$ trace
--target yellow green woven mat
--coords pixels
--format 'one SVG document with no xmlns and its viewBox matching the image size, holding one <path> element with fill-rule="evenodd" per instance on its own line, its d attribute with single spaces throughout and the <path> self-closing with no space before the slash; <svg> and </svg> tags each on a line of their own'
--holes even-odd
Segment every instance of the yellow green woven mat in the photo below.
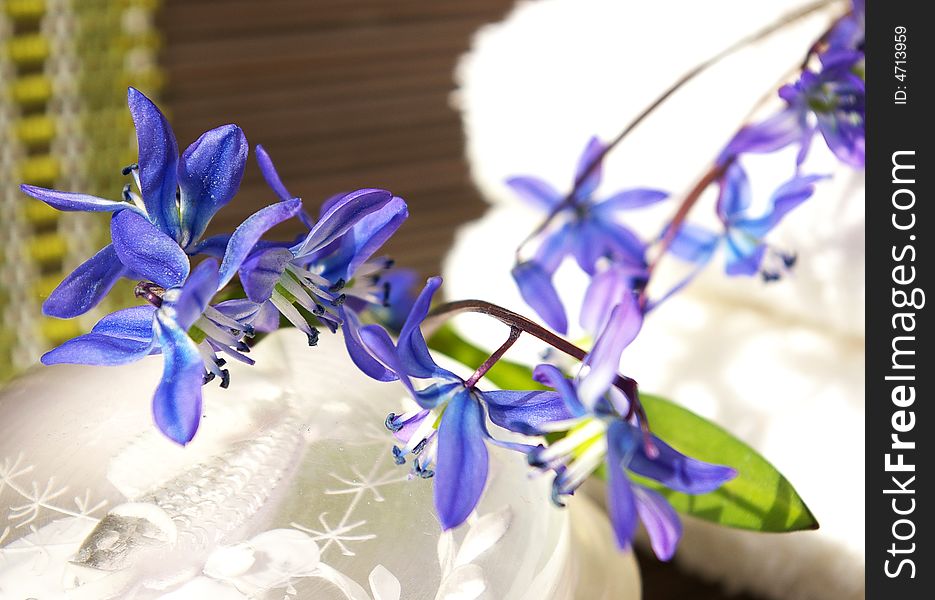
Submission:
<svg viewBox="0 0 935 600">
<path fill-rule="evenodd" d="M 135 162 L 135 138 L 125 103 L 127 86 L 132 85 L 150 94 L 158 90 L 162 80 L 155 59 L 161 42 L 153 22 L 157 0 L 0 0 L 0 381 L 36 361 L 43 351 L 89 327 L 106 307 L 82 319 L 69 321 L 47 318 L 40 313 L 41 302 L 66 274 L 102 246 L 108 221 L 99 215 L 60 213 L 21 194 L 17 185 L 25 183 L 118 198 L 122 187 L 121 166 Z"/>
</svg>

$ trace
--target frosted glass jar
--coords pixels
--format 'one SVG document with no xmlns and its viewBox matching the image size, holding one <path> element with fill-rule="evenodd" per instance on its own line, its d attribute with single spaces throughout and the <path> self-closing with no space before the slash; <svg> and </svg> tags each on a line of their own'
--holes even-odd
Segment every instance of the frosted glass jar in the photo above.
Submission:
<svg viewBox="0 0 935 600">
<path fill-rule="evenodd" d="M 0 599 L 162 598 L 168 600 L 274 598 L 376 600 L 459 598 L 552 600 L 639 597 L 639 577 L 633 556 L 615 551 L 606 518 L 582 497 L 572 499 L 569 510 L 555 509 L 548 501 L 548 479 L 530 476 L 523 457 L 491 447 L 491 475 L 485 497 L 468 523 L 451 533 L 442 533 L 432 507 L 432 481 L 407 479 L 408 468 L 396 466 L 389 451 L 392 439 L 382 424 L 387 412 L 398 411 L 405 394 L 399 384 L 380 384 L 361 375 L 348 360 L 340 336 L 324 336 L 318 348 L 308 349 L 303 335 L 289 329 L 269 336 L 254 349 L 257 366 L 232 365 L 232 388 L 205 387 L 203 422 L 194 441 L 183 449 L 165 439 L 151 425 L 149 401 L 161 371 L 160 356 L 119 368 L 65 366 L 35 368 L 0 392 Z"/>
</svg>

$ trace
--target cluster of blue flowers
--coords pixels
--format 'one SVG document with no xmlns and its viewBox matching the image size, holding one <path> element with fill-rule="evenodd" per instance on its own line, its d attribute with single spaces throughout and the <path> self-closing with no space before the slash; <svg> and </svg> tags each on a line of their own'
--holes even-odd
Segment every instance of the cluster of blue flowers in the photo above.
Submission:
<svg viewBox="0 0 935 600">
<path fill-rule="evenodd" d="M 808 55 L 820 66 L 816 73 L 806 64 L 796 82 L 783 86 L 778 93 L 785 106 L 774 115 L 740 129 L 723 149 L 709 174 L 715 175 L 693 194 L 700 194 L 707 185 L 717 184 L 719 191 L 715 212 L 722 227 L 716 232 L 685 222 L 683 213 L 655 238 L 644 240 L 625 224 L 626 211 L 653 205 L 670 197 L 665 191 L 641 188 L 618 192 L 601 201 L 593 197 L 601 179 L 601 162 L 608 149 L 598 139 L 591 139 L 580 159 L 571 193 L 562 194 L 540 178 L 528 176 L 512 177 L 506 182 L 518 196 L 549 215 L 533 237 L 537 246 L 531 258 L 518 261 L 511 272 L 523 298 L 551 328 L 564 333 L 569 328 L 566 310 L 553 282 L 554 274 L 566 257 L 573 256 L 581 270 L 591 278 L 580 316 L 580 324 L 594 335 L 612 305 L 633 289 L 644 296 L 653 271 L 646 254 L 656 246 L 657 258 L 667 252 L 695 266 L 690 275 L 654 302 L 641 298 L 645 312 L 683 288 L 722 247 L 726 255 L 726 273 L 731 276 L 759 275 L 766 281 L 776 280 L 795 265 L 796 255 L 770 247 L 763 239 L 792 210 L 814 194 L 815 184 L 826 177 L 799 172 L 818 132 L 839 161 L 856 168 L 863 167 L 865 103 L 863 35 L 864 13 L 863 0 L 855 0 L 851 10 L 833 26 Z M 742 162 L 743 155 L 772 153 L 790 146 L 799 147 L 792 177 L 772 193 L 762 211 L 755 213 L 750 183 Z"/>
<path fill-rule="evenodd" d="M 364 374 L 381 381 L 400 381 L 419 406 L 413 412 L 388 415 L 386 425 L 398 442 L 392 452 L 399 465 L 411 460 L 413 477 L 434 478 L 435 504 L 443 529 L 463 524 L 479 502 L 488 476 L 488 442 L 522 453 L 535 468 L 554 472 L 553 497 L 558 504 L 604 463 L 608 466 L 610 507 L 620 547 L 629 547 L 639 518 L 646 524 L 659 557 L 670 558 L 679 536 L 679 519 L 661 496 L 626 479 L 627 469 L 681 491 L 697 493 L 713 490 L 736 474 L 732 469 L 687 458 L 651 435 L 634 408 L 639 402 L 635 385 L 617 388 L 619 356 L 639 330 L 643 315 L 633 294 L 626 295 L 598 324 L 602 332 L 575 379 L 569 379 L 554 365 L 537 366 L 532 378 L 553 390 L 478 390 L 481 371 L 467 381 L 435 363 L 420 328 L 442 279 L 431 278 L 416 299 L 407 296 L 413 273 L 392 269 L 390 260 L 374 255 L 408 216 L 406 202 L 385 190 L 363 189 L 326 199 L 315 220 L 283 183 L 266 151 L 257 145 L 255 153 L 262 174 L 279 200 L 249 216 L 232 233 L 204 237 L 210 221 L 237 194 L 248 156 L 247 140 L 239 128 L 230 124 L 207 132 L 179 156 L 174 134 L 161 111 L 139 91 L 129 89 L 129 106 L 138 133 L 139 162 L 123 170 L 135 183 L 126 185 L 120 201 L 23 185 L 23 192 L 60 210 L 111 212 L 111 243 L 69 275 L 42 305 L 46 315 L 73 318 L 95 307 L 121 277 L 139 281 L 134 291 L 141 304 L 106 315 L 87 333 L 66 342 L 41 357 L 44 364 L 120 365 L 161 353 L 165 370 L 153 398 L 153 420 L 164 434 L 181 445 L 190 442 L 200 425 L 202 386 L 218 378 L 222 387 L 230 385 L 227 359 L 252 364 L 247 339 L 278 327 L 282 318 L 306 334 L 314 346 L 321 327 L 342 331 L 349 356 Z M 631 233 L 632 245 L 616 245 L 612 217 L 616 211 L 659 201 L 666 195 L 655 190 L 634 190 L 593 205 L 588 198 L 600 175 L 590 174 L 592 184 L 582 192 L 580 208 L 588 216 L 576 227 L 605 235 L 606 249 L 634 259 L 632 272 L 636 277 L 646 265 L 635 252 L 642 248 Z M 286 242 L 263 239 L 271 228 L 292 218 L 302 221 L 308 233 Z M 601 253 L 582 246 L 569 249 L 586 269 L 594 269 Z M 237 277 L 244 297 L 215 302 L 215 297 Z M 523 442 L 492 435 L 493 426 L 527 436 Z M 547 446 L 541 440 L 548 434 L 562 438 Z M 399 327 L 395 343 L 389 332 Z"/>
<path fill-rule="evenodd" d="M 131 87 L 127 99 L 138 137 L 138 162 L 122 171 L 135 182 L 124 187 L 122 201 L 22 185 L 23 192 L 59 210 L 111 212 L 111 243 L 67 276 L 43 303 L 44 314 L 68 319 L 85 313 L 97 305 L 121 277 L 139 280 L 134 294 L 147 304 L 120 310 L 102 318 L 88 333 L 66 342 L 42 356 L 43 364 L 69 363 L 99 365 L 127 364 L 154 353 L 164 355 L 164 372 L 153 399 L 153 415 L 159 429 L 181 445 L 193 439 L 201 419 L 202 385 L 217 378 L 223 388 L 229 386 L 228 358 L 252 365 L 246 338 L 278 328 L 281 315 L 308 335 L 310 345 L 316 344 L 318 332 L 312 323 L 324 325 L 334 331 L 341 327 L 349 353 L 365 372 L 377 363 L 360 347 L 360 314 L 372 308 L 385 317 L 391 298 L 405 315 L 405 291 L 393 290 L 394 282 L 412 280 L 410 273 L 389 271 L 390 261 L 372 256 L 407 217 L 406 202 L 384 190 L 364 189 L 333 197 L 323 204 L 317 222 L 304 213 L 301 199 L 286 192 L 266 152 L 258 145 L 256 153 L 262 172 L 281 200 L 249 216 L 233 233 L 203 237 L 210 221 L 237 194 L 248 156 L 248 143 L 240 127 L 228 124 L 205 133 L 179 156 L 177 141 L 163 113 L 144 95 Z M 308 233 L 289 243 L 262 240 L 268 229 L 296 216 L 307 225 Z M 212 303 L 214 296 L 228 285 L 237 274 L 247 297 Z M 190 259 L 205 256 L 193 269 Z"/>
<path fill-rule="evenodd" d="M 591 279 L 579 320 L 596 341 L 587 354 L 514 312 L 508 341 L 466 380 L 435 362 L 421 330 L 442 279 L 432 277 L 415 299 L 408 294 L 415 277 L 376 253 L 408 217 L 406 201 L 382 189 L 362 189 L 327 198 L 314 219 L 286 187 L 263 147 L 254 149 L 258 166 L 278 201 L 249 216 L 232 233 L 204 237 L 212 217 L 237 195 L 250 150 L 243 132 L 232 124 L 208 131 L 181 154 L 167 120 L 150 100 L 131 87 L 128 100 L 138 137 L 139 161 L 122 172 L 133 181 L 125 185 L 120 201 L 23 185 L 23 192 L 63 211 L 111 212 L 111 243 L 65 278 L 42 305 L 46 315 L 74 318 L 97 306 L 121 277 L 139 281 L 134 292 L 142 304 L 106 315 L 88 332 L 44 354 L 43 364 L 119 365 L 161 353 L 165 370 L 153 398 L 154 422 L 165 435 L 182 445 L 193 439 L 201 419 L 202 386 L 213 380 L 229 386 L 228 359 L 251 364 L 249 337 L 276 329 L 284 319 L 316 344 L 320 327 L 342 332 L 348 355 L 361 372 L 379 381 L 398 381 L 417 404 L 413 411 L 387 416 L 385 424 L 397 441 L 392 451 L 398 464 L 410 463 L 413 478 L 433 478 L 435 506 L 443 529 L 458 527 L 474 511 L 486 486 L 490 443 L 524 454 L 531 467 L 553 475 L 552 498 L 559 505 L 598 469 L 606 473 L 609 512 L 619 547 L 628 548 L 641 521 L 659 559 L 671 558 L 682 532 L 678 515 L 661 494 L 629 478 L 629 473 L 687 495 L 712 492 L 738 475 L 734 469 L 686 457 L 651 432 L 635 381 L 619 374 L 620 361 L 653 305 L 644 295 L 654 269 L 646 254 L 654 245 L 702 268 L 721 246 L 726 250 L 728 275 L 761 275 L 770 280 L 792 267 L 796 256 L 771 250 L 762 240 L 788 212 L 810 197 L 821 177 L 798 172 L 817 131 L 843 163 L 863 165 L 863 11 L 861 2 L 834 26 L 815 49 L 819 72 L 804 68 L 798 81 L 779 91 L 786 107 L 770 118 L 742 128 L 723 150 L 700 190 L 716 181 L 720 190 L 716 211 L 723 230 L 713 233 L 683 221 L 694 196 L 651 244 L 625 225 L 627 212 L 667 200 L 668 192 L 647 188 L 629 189 L 598 200 L 602 158 L 611 149 L 592 138 L 580 160 L 572 192 L 564 196 L 536 177 L 515 177 L 507 184 L 550 216 L 533 238 L 539 244 L 532 258 L 518 262 L 512 273 L 525 300 L 555 332 L 566 333 L 569 319 L 552 279 L 560 264 L 571 256 Z M 582 361 L 571 376 L 553 363 L 537 365 L 526 390 L 480 390 L 484 375 L 521 334 L 531 330 Z M 795 143 L 799 148 L 794 176 L 773 193 L 763 214 L 751 214 L 751 187 L 740 160 L 744 154 L 772 152 Z M 290 219 L 300 220 L 307 232 L 290 242 L 265 239 L 270 229 Z M 244 297 L 214 301 L 237 278 Z"/>
</svg>

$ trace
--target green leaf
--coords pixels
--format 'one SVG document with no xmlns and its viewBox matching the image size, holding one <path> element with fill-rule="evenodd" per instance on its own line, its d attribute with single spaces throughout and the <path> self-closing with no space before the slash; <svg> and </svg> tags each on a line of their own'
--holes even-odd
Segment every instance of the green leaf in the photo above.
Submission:
<svg viewBox="0 0 935 600">
<path fill-rule="evenodd" d="M 640 397 L 654 434 L 683 453 L 703 461 L 730 466 L 739 472 L 737 477 L 714 492 L 698 495 L 690 495 L 672 491 L 651 480 L 629 474 L 632 479 L 661 493 L 680 512 L 724 526 L 764 532 L 786 532 L 818 528 L 818 522 L 789 481 L 760 454 L 722 428 L 678 405 L 660 397 L 642 393 Z"/>
<path fill-rule="evenodd" d="M 788 480 L 760 454 L 722 428 L 670 401 L 657 396 L 641 393 L 640 397 L 654 433 L 679 451 L 698 459 L 735 468 L 739 476 L 710 494 L 689 495 L 673 491 L 654 481 L 629 473 L 631 479 L 659 492 L 681 513 L 728 527 L 765 532 L 786 532 L 818 528 L 818 522 Z M 476 367 L 488 357 L 488 353 L 463 340 L 453 329 L 446 325 L 438 330 L 428 341 L 430 347 L 470 367 Z M 488 378 L 502 389 L 544 389 L 533 381 L 529 367 L 501 360 L 488 372 Z"/>
</svg>

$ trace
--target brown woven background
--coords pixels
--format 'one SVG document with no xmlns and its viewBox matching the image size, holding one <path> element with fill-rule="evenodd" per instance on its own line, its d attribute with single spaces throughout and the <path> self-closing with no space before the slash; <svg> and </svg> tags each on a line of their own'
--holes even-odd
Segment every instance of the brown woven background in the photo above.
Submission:
<svg viewBox="0 0 935 600">
<path fill-rule="evenodd" d="M 303 197 L 310 208 L 334 193 L 361 187 L 385 187 L 408 200 L 411 216 L 388 248 L 399 264 L 416 268 L 425 276 L 436 274 L 458 224 L 478 217 L 485 207 L 469 180 L 463 156 L 463 139 L 459 117 L 448 103 L 454 87 L 452 71 L 458 56 L 469 48 L 471 33 L 484 23 L 503 18 L 513 0 L 166 0 L 160 23 L 167 41 L 162 60 L 169 81 L 163 95 L 182 148 L 208 128 L 234 121 L 244 129 L 252 145 L 262 143 L 272 155 L 290 192 Z M 719 588 L 699 581 L 647 556 L 641 556 L 645 598 L 652 600 L 681 599 L 712 600 L 725 597 Z M 229 230 L 244 217 L 273 200 L 251 159 L 240 196 L 213 224 L 220 230 Z"/>
</svg>

